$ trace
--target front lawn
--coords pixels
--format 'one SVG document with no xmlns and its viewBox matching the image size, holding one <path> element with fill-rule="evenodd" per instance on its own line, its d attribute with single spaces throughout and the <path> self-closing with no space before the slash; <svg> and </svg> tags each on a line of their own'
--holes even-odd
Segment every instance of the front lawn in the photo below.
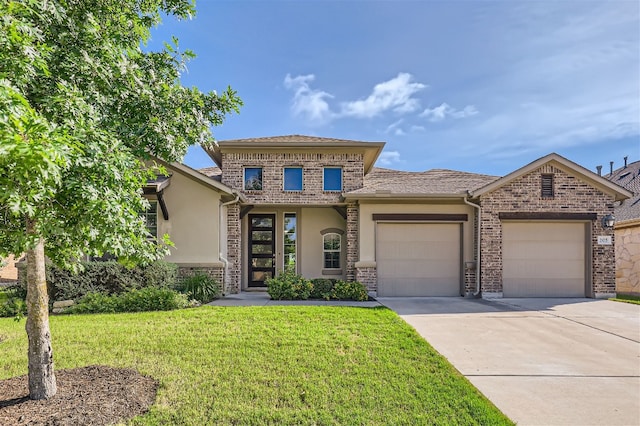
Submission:
<svg viewBox="0 0 640 426">
<path fill-rule="evenodd" d="M 613 298 L 608 299 L 610 300 L 620 302 L 622 302 L 640 305 L 640 296 L 628 295 L 620 294 Z"/>
<path fill-rule="evenodd" d="M 51 320 L 56 368 L 71 368 L 95 364 L 133 368 L 160 381 L 158 398 L 148 414 L 133 420 L 131 424 L 385 424 L 404 425 L 427 424 L 513 424 L 394 312 L 384 308 L 311 307 L 285 306 L 261 307 L 205 307 L 176 311 L 127 314 L 53 316 Z M 27 342 L 23 321 L 19 323 L 10 318 L 0 318 L 1 379 L 27 374 L 26 346 Z"/>
</svg>

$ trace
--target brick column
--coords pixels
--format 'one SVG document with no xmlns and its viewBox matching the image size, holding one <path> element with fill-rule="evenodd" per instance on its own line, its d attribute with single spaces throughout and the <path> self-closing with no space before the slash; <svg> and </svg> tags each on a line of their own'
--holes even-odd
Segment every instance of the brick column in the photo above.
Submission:
<svg viewBox="0 0 640 426">
<path fill-rule="evenodd" d="M 359 257 L 359 250 L 358 243 L 359 237 L 358 233 L 359 207 L 357 203 L 351 203 L 347 205 L 347 222 L 346 226 L 347 242 L 347 255 L 346 276 L 348 281 L 353 281 L 356 279 L 355 272 L 355 264 Z"/>
<path fill-rule="evenodd" d="M 224 285 L 224 290 L 225 294 L 235 294 L 240 292 L 241 286 L 241 267 L 242 269 L 241 254 L 242 250 L 241 243 L 241 232 L 240 207 L 239 203 L 227 206 L 227 258 L 228 264 L 226 274 L 227 280 Z"/>
</svg>

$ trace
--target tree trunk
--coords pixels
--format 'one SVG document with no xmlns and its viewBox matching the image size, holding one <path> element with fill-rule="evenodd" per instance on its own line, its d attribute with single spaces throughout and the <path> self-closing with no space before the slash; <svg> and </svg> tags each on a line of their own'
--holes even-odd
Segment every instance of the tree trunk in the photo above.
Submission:
<svg viewBox="0 0 640 426">
<path fill-rule="evenodd" d="M 28 377 L 30 398 L 35 400 L 48 399 L 56 394 L 57 389 L 54 371 L 53 355 L 49 325 L 48 295 L 46 282 L 44 248 L 44 242 L 41 237 L 33 249 L 27 251 L 27 314 L 26 329 L 29 343 L 28 352 Z M 30 220 L 27 226 L 27 233 L 31 234 L 35 232 L 34 225 Z"/>
</svg>

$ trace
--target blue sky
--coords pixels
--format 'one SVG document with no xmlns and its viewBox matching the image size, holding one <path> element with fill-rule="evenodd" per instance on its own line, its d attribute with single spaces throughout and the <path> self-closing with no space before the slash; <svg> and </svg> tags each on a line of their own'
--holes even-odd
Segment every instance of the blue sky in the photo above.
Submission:
<svg viewBox="0 0 640 426">
<path fill-rule="evenodd" d="M 197 54 L 182 77 L 182 83 L 205 91 L 224 90 L 228 84 L 237 91 L 245 104 L 239 115 L 230 116 L 222 126 L 212 129 L 217 140 L 297 134 L 369 141 L 387 142 L 377 166 L 414 171 L 442 168 L 498 175 L 505 174 L 553 151 L 590 169 L 615 161 L 614 168 L 621 166 L 625 155 L 632 161 L 640 160 L 640 3 L 636 1 L 541 0 L 529 1 L 198 1 L 195 19 L 180 22 L 168 17 L 153 33 L 148 47 L 152 50 L 175 34 L 182 49 L 189 48 Z M 191 148 L 184 163 L 196 168 L 213 164 L 200 148 Z"/>
</svg>

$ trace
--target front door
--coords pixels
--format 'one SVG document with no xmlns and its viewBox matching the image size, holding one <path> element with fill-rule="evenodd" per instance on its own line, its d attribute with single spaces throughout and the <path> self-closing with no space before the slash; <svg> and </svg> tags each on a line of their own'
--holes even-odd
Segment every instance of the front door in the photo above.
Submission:
<svg viewBox="0 0 640 426">
<path fill-rule="evenodd" d="M 249 216 L 248 261 L 248 287 L 266 287 L 265 280 L 274 276 L 275 272 L 275 214 L 254 214 Z"/>
</svg>

